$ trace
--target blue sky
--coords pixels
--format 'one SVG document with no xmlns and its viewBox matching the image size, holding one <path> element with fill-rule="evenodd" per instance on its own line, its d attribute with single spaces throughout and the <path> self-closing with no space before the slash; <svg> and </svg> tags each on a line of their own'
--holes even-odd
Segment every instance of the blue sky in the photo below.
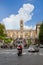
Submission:
<svg viewBox="0 0 43 65">
<path fill-rule="evenodd" d="M 23 7 L 23 4 L 28 5 L 26 4 L 30 4 L 34 6 L 34 8 L 32 12 L 33 14 L 30 20 L 25 20 L 27 21 L 23 24 L 26 26 L 30 26 L 31 27 L 32 26 L 33 28 L 36 24 L 41 22 L 42 20 L 43 22 L 43 0 L 0 0 L 0 22 L 3 22 L 3 19 L 10 18 L 11 15 L 15 15 L 14 16 L 18 14 L 18 11 L 21 10 L 19 9 Z M 12 25 L 13 27 L 13 24 L 8 26 L 8 23 L 7 25 L 8 22 L 7 23 L 5 22 L 4 21 L 5 26 L 6 24 L 8 28 L 9 29 L 13 29 Z M 15 29 L 17 29 L 18 29 L 18 26 L 14 25 L 16 26 Z M 30 12 L 30 14 L 31 14 L 31 13 Z M 13 23 L 13 22 L 12 21 L 12 23 Z M 18 23 L 19 23 L 19 22 L 18 21 Z M 10 24 L 11 23 L 9 23 L 9 24 Z M 14 24 L 15 24 L 15 23 L 14 22 Z M 10 27 L 12 28 L 9 28 Z M 16 28 L 16 27 L 17 27 L 17 28 Z"/>
</svg>

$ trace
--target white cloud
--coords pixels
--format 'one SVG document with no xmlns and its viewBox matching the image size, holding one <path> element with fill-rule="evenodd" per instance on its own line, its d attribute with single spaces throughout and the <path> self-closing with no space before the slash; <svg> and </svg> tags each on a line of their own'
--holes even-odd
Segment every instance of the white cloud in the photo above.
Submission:
<svg viewBox="0 0 43 65">
<path fill-rule="evenodd" d="M 36 26 L 34 26 L 33 29 L 34 31 L 36 28 Z"/>
<path fill-rule="evenodd" d="M 21 20 L 22 18 L 24 22 L 25 22 L 32 19 L 33 14 L 32 11 L 34 10 L 34 6 L 30 4 L 24 4 L 22 8 L 20 8 L 18 12 Z"/>
<path fill-rule="evenodd" d="M 6 27 L 6 29 L 19 29 L 20 27 L 19 28 L 20 24 L 20 23 L 21 18 L 24 22 L 24 23 L 32 19 L 33 13 L 32 13 L 34 9 L 34 5 L 27 3 L 28 4 L 23 4 L 23 7 L 20 8 L 18 12 L 18 14 L 14 15 L 14 14 L 9 16 L 9 17 L 4 18 L 2 21 L 5 25 Z"/>
<path fill-rule="evenodd" d="M 24 30 L 27 29 L 28 30 L 32 30 L 30 29 L 35 30 L 36 28 L 36 26 L 32 27 L 33 26 L 25 26 L 24 24 Z"/>
</svg>

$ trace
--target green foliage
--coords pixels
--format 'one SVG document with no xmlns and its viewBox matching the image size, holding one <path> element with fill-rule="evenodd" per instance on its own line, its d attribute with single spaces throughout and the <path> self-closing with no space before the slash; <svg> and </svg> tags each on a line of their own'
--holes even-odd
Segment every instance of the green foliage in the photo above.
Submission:
<svg viewBox="0 0 43 65">
<path fill-rule="evenodd" d="M 27 39 L 28 44 L 27 45 L 28 47 L 31 43 L 31 39 Z"/>
<path fill-rule="evenodd" d="M 0 39 L 3 40 L 4 40 L 7 35 L 6 36 L 5 30 L 5 26 L 4 25 L 0 23 Z"/>
<path fill-rule="evenodd" d="M 5 43 L 9 43 L 13 40 L 10 38 L 5 38 L 4 41 Z"/>
<path fill-rule="evenodd" d="M 43 22 L 40 27 L 39 35 L 39 39 L 40 43 L 43 43 Z"/>
<path fill-rule="evenodd" d="M 4 37 L 2 36 L 0 36 L 0 40 L 4 40 Z"/>
<path fill-rule="evenodd" d="M 5 27 L 4 25 L 0 23 L 0 36 L 3 36 L 4 35 Z"/>
<path fill-rule="evenodd" d="M 5 45 L 7 43 L 9 43 L 13 40 L 11 38 L 7 38 L 7 37 L 0 36 L 0 40 L 4 40 Z"/>
<path fill-rule="evenodd" d="M 29 38 L 28 41 L 29 45 L 31 42 L 31 40 Z"/>
<path fill-rule="evenodd" d="M 13 40 L 10 38 L 8 38 L 5 32 L 5 26 L 4 25 L 0 23 L 0 40 L 4 40 L 4 43 L 9 43 Z"/>
</svg>

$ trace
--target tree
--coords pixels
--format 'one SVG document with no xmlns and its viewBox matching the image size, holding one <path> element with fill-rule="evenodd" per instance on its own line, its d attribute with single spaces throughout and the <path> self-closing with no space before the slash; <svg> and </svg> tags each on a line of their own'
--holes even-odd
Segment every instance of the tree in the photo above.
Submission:
<svg viewBox="0 0 43 65">
<path fill-rule="evenodd" d="M 43 43 L 43 22 L 40 26 L 39 36 L 39 40 L 42 45 Z"/>
<path fill-rule="evenodd" d="M 0 36 L 6 36 L 5 31 L 5 26 L 4 25 L 0 23 Z"/>
<path fill-rule="evenodd" d="M 31 43 L 31 39 L 27 39 L 27 46 L 28 48 Z"/>
</svg>

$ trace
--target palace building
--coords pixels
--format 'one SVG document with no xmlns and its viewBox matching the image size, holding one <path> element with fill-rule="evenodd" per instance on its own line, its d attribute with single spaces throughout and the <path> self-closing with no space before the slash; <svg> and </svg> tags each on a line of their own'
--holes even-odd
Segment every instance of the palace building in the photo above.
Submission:
<svg viewBox="0 0 43 65">
<path fill-rule="evenodd" d="M 37 37 L 38 39 L 40 27 L 41 23 L 36 25 L 36 31 Z"/>
<path fill-rule="evenodd" d="M 20 23 L 20 30 L 6 30 L 7 36 L 13 38 L 13 39 L 20 38 L 35 38 L 36 36 L 36 30 L 25 30 L 23 26 L 23 20 L 21 20 Z"/>
</svg>

